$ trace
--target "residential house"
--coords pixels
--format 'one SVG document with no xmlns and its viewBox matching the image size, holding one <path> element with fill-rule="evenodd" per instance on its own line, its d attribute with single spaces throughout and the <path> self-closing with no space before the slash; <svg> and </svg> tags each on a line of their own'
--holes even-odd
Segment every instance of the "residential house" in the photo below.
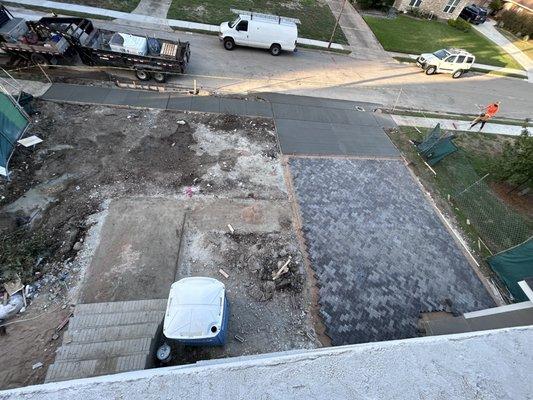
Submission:
<svg viewBox="0 0 533 400">
<path fill-rule="evenodd" d="M 431 12 L 438 18 L 443 19 L 456 19 L 464 7 L 470 4 L 478 4 L 482 6 L 487 6 L 488 0 L 414 0 L 396 0 L 394 4 L 395 8 L 401 11 L 407 10 L 410 8 L 418 8 L 422 11 Z M 528 1 L 533 1 L 533 0 L 525 0 Z"/>
</svg>

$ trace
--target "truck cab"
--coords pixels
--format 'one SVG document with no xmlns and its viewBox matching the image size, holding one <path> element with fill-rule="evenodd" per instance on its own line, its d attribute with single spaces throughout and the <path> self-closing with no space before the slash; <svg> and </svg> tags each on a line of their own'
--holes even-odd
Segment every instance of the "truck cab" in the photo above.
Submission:
<svg viewBox="0 0 533 400">
<path fill-rule="evenodd" d="M 478 25 L 483 23 L 486 21 L 488 13 L 487 9 L 486 9 L 474 4 L 467 6 L 463 9 L 459 15 L 459 17 L 473 24 Z"/>
</svg>

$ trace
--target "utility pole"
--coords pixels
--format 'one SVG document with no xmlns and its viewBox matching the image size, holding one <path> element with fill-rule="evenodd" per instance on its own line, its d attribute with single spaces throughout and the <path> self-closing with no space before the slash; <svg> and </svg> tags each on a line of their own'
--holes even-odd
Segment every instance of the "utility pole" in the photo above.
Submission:
<svg viewBox="0 0 533 400">
<path fill-rule="evenodd" d="M 347 0 L 343 0 L 342 6 L 337 18 L 336 21 L 333 31 L 328 44 L 328 49 L 330 48 L 340 19 L 345 6 Z"/>
</svg>

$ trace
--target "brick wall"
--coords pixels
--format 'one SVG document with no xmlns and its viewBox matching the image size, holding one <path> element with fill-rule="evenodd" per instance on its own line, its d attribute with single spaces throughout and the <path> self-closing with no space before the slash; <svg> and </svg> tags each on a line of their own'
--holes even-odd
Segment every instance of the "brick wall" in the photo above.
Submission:
<svg viewBox="0 0 533 400">
<path fill-rule="evenodd" d="M 433 11 L 435 15 L 439 18 L 444 19 L 456 18 L 464 7 L 472 2 L 472 0 L 459 0 L 456 6 L 454 11 L 451 13 L 444 12 L 445 7 L 453 0 L 417 0 L 416 3 L 420 3 L 418 7 L 421 10 L 429 12 Z M 401 11 L 406 10 L 410 8 L 410 3 L 415 0 L 395 0 L 394 7 Z"/>
</svg>

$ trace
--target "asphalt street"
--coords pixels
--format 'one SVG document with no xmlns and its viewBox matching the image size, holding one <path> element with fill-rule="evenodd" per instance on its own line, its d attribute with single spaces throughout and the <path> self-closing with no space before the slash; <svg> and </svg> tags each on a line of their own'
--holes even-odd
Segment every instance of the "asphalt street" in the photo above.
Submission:
<svg viewBox="0 0 533 400">
<path fill-rule="evenodd" d="M 192 58 L 185 76 L 176 77 L 172 80 L 191 87 L 195 79 L 200 87 L 217 92 L 226 93 L 276 92 L 377 103 L 392 107 L 396 105 L 424 110 L 464 113 L 477 113 L 477 105 L 483 105 L 495 101 L 502 101 L 500 116 L 515 118 L 533 117 L 533 100 L 531 84 L 519 79 L 471 73 L 455 81 L 447 74 L 427 76 L 414 66 L 401 64 L 392 59 L 387 62 L 368 59 L 365 54 L 343 54 L 305 49 L 300 49 L 295 53 L 286 53 L 274 58 L 265 50 L 238 48 L 233 51 L 226 51 L 216 36 L 202 34 L 149 27 L 135 27 L 130 24 L 108 21 L 96 21 L 95 26 L 129 33 L 177 39 L 191 42 Z M 25 16 L 32 15 L 32 11 L 24 10 Z"/>
<path fill-rule="evenodd" d="M 427 76 L 414 66 L 401 64 L 392 59 L 388 63 L 368 59 L 363 55 L 348 55 L 300 48 L 296 53 L 286 53 L 276 58 L 261 49 L 238 48 L 233 51 L 225 50 L 216 36 L 175 31 L 160 33 L 191 42 L 192 57 L 186 75 L 174 79 L 189 86 L 195 78 L 200 87 L 224 93 L 277 92 L 377 103 L 393 107 L 396 102 L 401 106 L 424 110 L 466 113 L 477 113 L 476 104 L 482 105 L 495 101 L 502 101 L 501 115 L 511 118 L 522 118 L 533 117 L 533 105 L 532 86 L 523 80 L 470 73 L 458 80 L 446 74 Z M 127 26 L 129 32 L 146 34 L 147 30 Z M 106 27 L 127 28 L 121 25 L 116 26 L 108 22 L 102 22 Z"/>
</svg>

